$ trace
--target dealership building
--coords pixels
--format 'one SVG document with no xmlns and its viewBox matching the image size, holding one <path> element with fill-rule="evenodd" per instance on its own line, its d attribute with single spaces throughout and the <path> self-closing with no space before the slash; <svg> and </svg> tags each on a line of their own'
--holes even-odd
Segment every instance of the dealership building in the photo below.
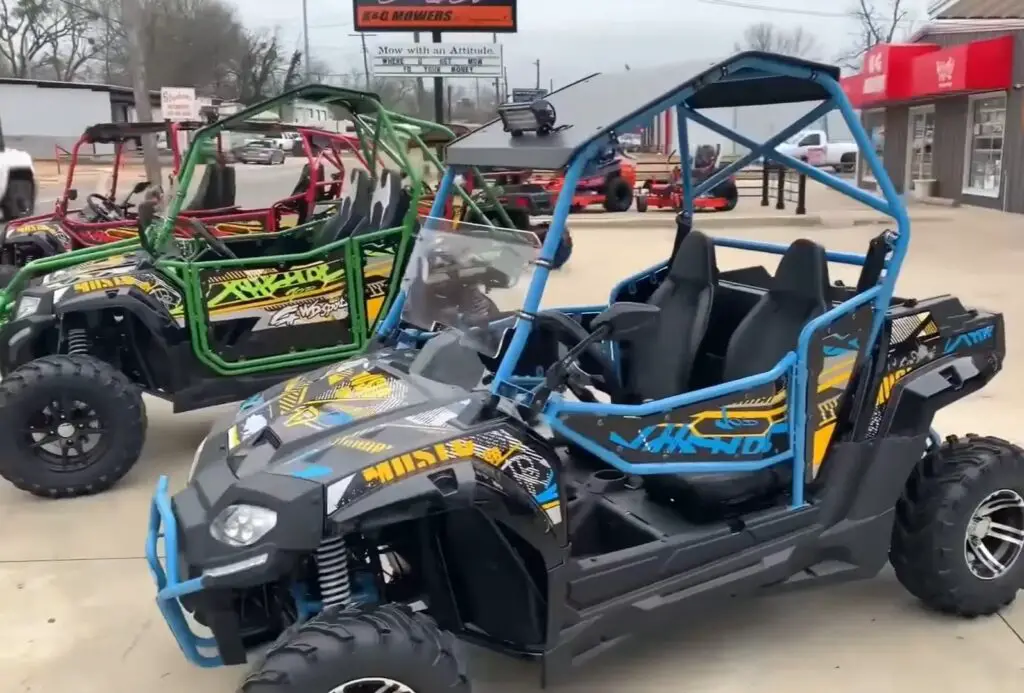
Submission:
<svg viewBox="0 0 1024 693">
<path fill-rule="evenodd" d="M 862 122 L 897 189 L 910 196 L 939 197 L 962 203 L 1024 214 L 1024 3 L 1010 0 L 949 0 L 932 4 L 933 19 L 906 43 L 877 45 L 865 55 L 861 72 L 843 79 L 844 91 L 861 112 Z M 857 177 L 860 186 L 871 190 L 877 186 L 862 160 Z"/>
</svg>

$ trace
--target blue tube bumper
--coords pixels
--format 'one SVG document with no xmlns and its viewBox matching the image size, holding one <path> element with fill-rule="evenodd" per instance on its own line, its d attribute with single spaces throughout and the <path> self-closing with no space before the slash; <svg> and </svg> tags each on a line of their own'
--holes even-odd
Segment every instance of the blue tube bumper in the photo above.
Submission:
<svg viewBox="0 0 1024 693">
<path fill-rule="evenodd" d="M 180 601 L 180 597 L 204 590 L 203 577 L 180 580 L 180 571 L 177 522 L 171 505 L 167 476 L 160 476 L 151 504 L 146 544 L 146 559 L 157 588 L 157 605 L 186 658 L 198 666 L 206 668 L 218 667 L 223 664 L 221 657 L 216 652 L 216 643 L 213 638 L 200 636 L 193 631 Z M 162 538 L 165 556 L 163 562 L 157 551 Z"/>
</svg>

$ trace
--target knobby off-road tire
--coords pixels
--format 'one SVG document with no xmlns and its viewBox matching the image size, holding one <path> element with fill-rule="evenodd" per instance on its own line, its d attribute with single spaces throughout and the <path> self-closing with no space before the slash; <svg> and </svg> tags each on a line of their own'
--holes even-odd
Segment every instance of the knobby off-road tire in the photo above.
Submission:
<svg viewBox="0 0 1024 693">
<path fill-rule="evenodd" d="M 623 212 L 628 211 L 632 204 L 633 200 L 633 189 L 629 182 L 621 177 L 617 176 L 608 179 L 605 188 L 605 199 L 604 206 L 606 211 L 611 212 Z"/>
<path fill-rule="evenodd" d="M 279 639 L 238 689 L 240 693 L 329 693 L 338 689 L 348 693 L 364 693 L 354 687 L 349 691 L 342 686 L 363 679 L 396 681 L 417 693 L 468 693 L 471 689 L 464 667 L 455 652 L 455 639 L 451 634 L 440 630 L 432 620 L 403 606 L 387 605 L 346 610 L 329 609 Z M 367 693 L 373 693 L 383 686 L 366 686 Z"/>
<path fill-rule="evenodd" d="M 1010 563 L 1006 572 L 990 579 L 982 579 L 972 572 L 967 549 L 969 527 L 975 526 L 974 515 L 988 498 L 1001 491 L 1024 495 L 1024 451 L 1003 439 L 970 435 L 962 439 L 951 437 L 938 449 L 930 451 L 916 467 L 897 506 L 890 557 L 898 579 L 909 592 L 935 610 L 964 617 L 991 615 L 1012 602 L 1024 584 L 1024 559 L 1018 554 L 1004 556 Z"/>
<path fill-rule="evenodd" d="M 56 355 L 36 359 L 8 374 L 0 384 L 0 438 L 6 447 L 0 458 L 0 475 L 20 489 L 41 497 L 64 498 L 95 494 L 110 488 L 130 470 L 141 454 L 147 423 L 146 411 L 140 390 L 123 374 L 104 362 L 87 355 Z M 70 441 L 82 441 L 73 461 L 50 451 L 71 445 Z M 55 436 L 55 440 L 44 445 L 38 442 Z M 99 434 L 88 434 L 89 430 L 100 430 Z M 60 419 L 61 411 L 68 418 Z"/>
</svg>

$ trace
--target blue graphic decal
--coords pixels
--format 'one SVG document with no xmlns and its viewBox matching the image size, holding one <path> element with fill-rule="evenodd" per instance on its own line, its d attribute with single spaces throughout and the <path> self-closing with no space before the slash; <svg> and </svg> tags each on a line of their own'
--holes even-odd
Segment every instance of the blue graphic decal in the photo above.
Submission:
<svg viewBox="0 0 1024 693">
<path fill-rule="evenodd" d="M 788 423 L 780 422 L 771 425 L 763 435 L 703 436 L 694 433 L 689 424 L 654 425 L 646 427 L 632 440 L 626 440 L 616 433 L 611 433 L 610 440 L 613 444 L 634 450 L 657 454 L 695 455 L 699 453 L 709 453 L 713 455 L 746 456 L 757 456 L 772 452 L 772 437 L 788 433 Z"/>
<path fill-rule="evenodd" d="M 325 426 L 340 426 L 351 422 L 355 419 L 350 414 L 340 411 L 321 408 L 316 422 Z"/>
<path fill-rule="evenodd" d="M 835 342 L 840 342 L 840 344 L 831 343 L 823 344 L 822 350 L 825 357 L 838 356 L 860 351 L 859 338 L 852 338 L 848 335 L 833 334 L 826 337 L 826 339 Z"/>
<path fill-rule="evenodd" d="M 251 396 L 242 403 L 239 410 L 241 412 L 245 412 L 264 404 L 263 394 L 259 393 L 258 394 Z"/>
<path fill-rule="evenodd" d="M 961 349 L 979 345 L 994 337 L 994 326 L 990 325 L 949 338 L 946 342 L 943 351 L 944 355 L 953 353 Z"/>
<path fill-rule="evenodd" d="M 542 504 L 558 499 L 558 490 L 553 478 L 549 485 L 546 489 L 535 496 L 535 501 L 540 504 Z"/>
<path fill-rule="evenodd" d="M 290 476 L 303 479 L 315 479 L 330 475 L 332 472 L 332 468 L 322 465 L 306 464 L 300 462 L 301 467 L 290 473 Z"/>
</svg>

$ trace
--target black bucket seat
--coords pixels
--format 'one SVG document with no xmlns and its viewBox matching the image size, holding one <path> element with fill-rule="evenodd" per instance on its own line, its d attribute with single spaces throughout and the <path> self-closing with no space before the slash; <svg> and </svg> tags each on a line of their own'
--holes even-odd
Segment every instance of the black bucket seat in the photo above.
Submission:
<svg viewBox="0 0 1024 693">
<path fill-rule="evenodd" d="M 327 218 L 312 238 L 312 247 L 320 247 L 347 238 L 369 222 L 369 217 L 372 192 L 369 175 L 364 169 L 353 167 L 348 174 L 342 192 L 337 201 L 338 207 L 337 213 Z"/>
<path fill-rule="evenodd" d="M 828 309 L 829 280 L 825 249 L 812 241 L 801 239 L 792 243 L 783 256 L 768 290 L 737 326 L 726 349 L 723 378 L 726 382 L 768 371 L 788 352 L 796 348 L 800 332 L 808 322 L 821 315 Z M 681 503 L 683 508 L 714 511 L 740 505 L 785 490 L 791 481 L 791 464 L 785 463 L 756 472 L 749 472 L 647 476 L 644 486 L 652 495 Z"/>
<path fill-rule="evenodd" d="M 630 338 L 629 343 L 622 346 L 626 350 L 625 391 L 631 402 L 661 399 L 682 393 L 688 389 L 694 364 L 710 319 L 717 274 L 714 242 L 700 231 L 689 231 L 677 247 L 665 278 L 646 302 L 661 308 L 658 319 L 650 328 Z"/>
</svg>

